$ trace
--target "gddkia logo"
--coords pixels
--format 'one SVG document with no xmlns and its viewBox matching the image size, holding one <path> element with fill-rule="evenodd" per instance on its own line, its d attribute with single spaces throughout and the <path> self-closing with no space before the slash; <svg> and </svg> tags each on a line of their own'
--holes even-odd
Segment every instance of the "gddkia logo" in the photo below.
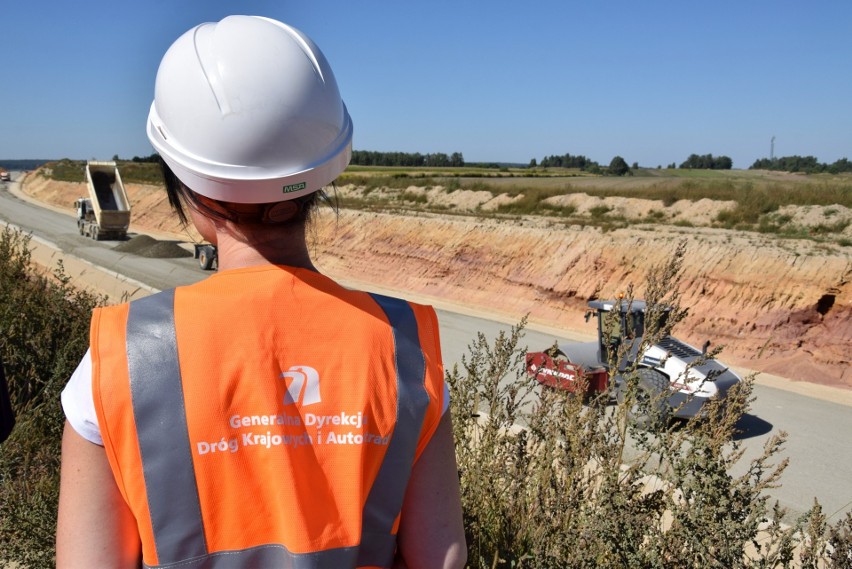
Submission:
<svg viewBox="0 0 852 569">
<path fill-rule="evenodd" d="M 286 380 L 290 379 L 287 388 L 287 392 L 283 400 L 284 405 L 294 404 L 301 399 L 301 404 L 304 406 L 318 403 L 321 401 L 319 385 L 319 374 L 314 368 L 307 366 L 293 366 L 289 370 L 282 373 L 280 377 Z"/>
</svg>

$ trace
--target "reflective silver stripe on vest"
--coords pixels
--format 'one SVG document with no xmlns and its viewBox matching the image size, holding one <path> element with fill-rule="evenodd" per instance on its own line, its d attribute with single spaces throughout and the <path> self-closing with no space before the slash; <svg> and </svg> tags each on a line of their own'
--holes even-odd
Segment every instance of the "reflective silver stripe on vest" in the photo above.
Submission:
<svg viewBox="0 0 852 569">
<path fill-rule="evenodd" d="M 278 544 L 258 546 L 241 550 L 229 551 L 221 551 L 192 559 L 154 566 L 142 564 L 145 569 L 258 569 L 265 568 L 288 569 L 323 569 L 355 567 L 358 554 L 358 547 L 334 549 L 313 553 L 294 554 Z"/>
<path fill-rule="evenodd" d="M 397 380 L 397 417 L 395 429 L 376 479 L 373 484 L 364 507 L 362 537 L 359 555 L 359 565 L 389 566 L 393 560 L 396 544 L 395 536 L 390 533 L 396 518 L 400 513 L 429 399 L 425 389 L 425 359 L 420 343 L 416 319 L 412 309 L 406 301 L 374 294 L 370 294 L 387 315 L 394 333 Z"/>
<path fill-rule="evenodd" d="M 192 462 L 178 358 L 174 317 L 174 290 L 169 290 L 131 302 L 127 324 L 127 355 L 134 420 L 136 424 L 146 491 L 158 558 L 162 563 L 205 555 L 207 551 L 196 482 Z"/>
<path fill-rule="evenodd" d="M 383 461 L 364 507 L 361 543 L 359 547 L 341 548 L 303 554 L 290 552 L 280 544 L 265 545 L 242 550 L 209 553 L 206 545 L 185 412 L 174 321 L 174 291 L 166 291 L 131 302 L 127 325 L 127 351 L 133 411 L 140 445 L 143 472 L 160 567 L 178 566 L 185 569 L 277 566 L 282 568 L 309 569 L 363 565 L 390 566 L 396 547 L 396 537 L 391 532 L 402 505 L 429 399 L 425 389 L 425 359 L 420 344 L 415 316 L 408 302 L 378 295 L 371 295 L 387 315 L 393 329 L 397 375 L 397 422 Z"/>
</svg>

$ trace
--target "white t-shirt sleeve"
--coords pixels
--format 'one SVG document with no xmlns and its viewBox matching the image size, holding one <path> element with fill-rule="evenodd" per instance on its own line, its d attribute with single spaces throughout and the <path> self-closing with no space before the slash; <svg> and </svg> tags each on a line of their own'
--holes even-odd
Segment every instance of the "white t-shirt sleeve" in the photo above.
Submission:
<svg viewBox="0 0 852 569">
<path fill-rule="evenodd" d="M 90 351 L 87 350 L 62 392 L 61 401 L 66 418 L 71 426 L 81 436 L 92 443 L 103 446 L 103 442 L 93 400 L 92 383 L 92 364 Z"/>
</svg>

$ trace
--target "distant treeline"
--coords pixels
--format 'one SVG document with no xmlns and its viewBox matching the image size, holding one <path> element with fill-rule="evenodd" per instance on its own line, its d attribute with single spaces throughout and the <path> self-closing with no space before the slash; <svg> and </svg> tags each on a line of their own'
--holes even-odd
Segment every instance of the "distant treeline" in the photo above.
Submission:
<svg viewBox="0 0 852 569">
<path fill-rule="evenodd" d="M 370 166 L 434 167 L 464 167 L 465 163 L 462 153 L 456 152 L 449 155 L 442 153 L 425 154 L 417 153 L 391 152 L 361 151 L 356 150 L 352 152 L 351 164 L 355 165 Z M 154 162 L 158 161 L 158 155 L 155 153 L 149 156 L 140 157 L 135 156 L 130 160 L 134 162 Z"/>
<path fill-rule="evenodd" d="M 749 169 L 761 169 L 792 172 L 817 173 L 830 173 L 835 174 L 845 172 L 852 172 L 852 163 L 847 158 L 843 158 L 831 164 L 819 163 L 816 157 L 810 156 L 799 156 L 792 156 L 768 159 L 770 158 L 765 158 L 757 160 Z"/>
<path fill-rule="evenodd" d="M 365 166 L 392 166 L 415 167 L 461 167 L 466 166 L 461 152 L 455 152 L 450 155 L 443 153 L 430 153 L 426 154 L 397 152 L 385 152 L 354 150 L 352 154 L 351 164 Z"/>
<path fill-rule="evenodd" d="M 129 161 L 136 163 L 155 163 L 159 161 L 159 154 L 157 153 L 150 154 L 152 155 L 141 157 L 135 156 Z M 117 155 L 113 157 L 113 161 L 117 161 L 121 160 Z"/>
<path fill-rule="evenodd" d="M 442 153 L 414 153 L 353 150 L 351 164 L 363 166 L 404 167 L 465 167 L 496 168 L 509 167 L 522 168 L 523 164 L 483 163 L 466 163 L 461 152 L 455 152 L 449 155 Z M 836 173 L 852 172 L 852 163 L 845 157 L 831 164 L 821 163 L 813 156 L 789 156 L 787 157 L 758 159 L 748 168 L 792 172 L 815 173 Z M 612 163 L 608 169 L 586 156 L 567 154 L 546 156 L 538 163 L 534 157 L 529 163 L 529 168 L 574 168 L 593 173 L 620 174 L 612 171 Z M 727 170 L 734 166 L 729 156 L 721 156 L 690 154 L 688 158 L 678 166 L 674 163 L 668 164 L 666 168 Z M 0 160 L 0 167 L 9 170 L 32 170 L 53 160 L 21 159 L 23 160 Z M 147 156 L 134 156 L 129 162 L 140 163 L 157 162 L 159 158 L 157 152 Z M 634 162 L 631 170 L 637 169 L 639 165 Z M 124 160 L 115 155 L 112 160 Z"/>
<path fill-rule="evenodd" d="M 721 156 L 715 157 L 711 154 L 702 155 L 692 154 L 684 162 L 680 164 L 679 168 L 684 169 L 701 169 L 728 170 L 732 168 L 732 158 L 725 156 Z"/>
<path fill-rule="evenodd" d="M 567 153 L 562 155 L 545 156 L 538 165 L 539 167 L 577 168 L 586 171 L 593 169 L 599 169 L 600 165 L 596 162 L 584 156 L 580 155 L 575 156 Z M 537 166 L 534 159 L 529 166 L 533 167 Z"/>
<path fill-rule="evenodd" d="M 575 168 L 594 173 L 607 173 L 617 175 L 623 175 L 629 172 L 624 163 L 624 159 L 619 156 L 614 157 L 608 169 L 602 168 L 599 163 L 582 155 L 573 155 L 567 153 L 562 155 L 545 156 L 538 165 L 534 159 L 530 162 L 530 167 L 538 166 L 543 167 Z M 683 169 L 732 169 L 732 159 L 726 156 L 715 157 L 711 154 L 702 155 L 692 154 L 679 167 Z M 666 166 L 673 169 L 678 167 L 675 163 Z M 638 169 L 638 164 L 634 163 L 632 169 Z M 614 169 L 614 165 L 620 166 Z"/>
<path fill-rule="evenodd" d="M 26 171 L 35 169 L 53 160 L 41 159 L 19 159 L 17 160 L 0 160 L 0 168 L 10 171 Z"/>
<path fill-rule="evenodd" d="M 562 155 L 545 156 L 538 165 L 534 158 L 530 163 L 530 167 L 544 167 L 575 168 L 594 173 L 607 173 L 611 175 L 624 175 L 630 172 L 624 159 L 619 156 L 614 157 L 608 168 L 602 168 L 599 163 L 582 155 L 573 155 L 567 153 Z M 667 168 L 698 169 L 732 169 L 732 159 L 726 156 L 715 157 L 711 154 L 702 155 L 692 154 L 678 166 L 672 162 Z M 632 170 L 638 169 L 638 164 L 634 163 Z"/>
</svg>

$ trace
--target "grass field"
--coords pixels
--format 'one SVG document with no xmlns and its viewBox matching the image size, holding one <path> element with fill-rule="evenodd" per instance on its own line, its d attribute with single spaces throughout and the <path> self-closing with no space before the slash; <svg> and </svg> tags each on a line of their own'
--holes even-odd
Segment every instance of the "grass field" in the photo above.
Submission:
<svg viewBox="0 0 852 569">
<path fill-rule="evenodd" d="M 594 176 L 578 170 L 562 169 L 547 170 L 509 169 L 501 171 L 455 168 L 443 170 L 435 169 L 405 169 L 350 167 L 337 181 L 343 184 L 349 183 L 375 187 L 404 188 L 412 185 L 425 186 L 441 186 L 451 189 L 487 190 L 495 194 L 533 194 L 542 200 L 552 196 L 579 192 L 602 197 L 613 196 L 663 200 L 670 203 L 680 199 L 697 200 L 702 199 L 747 202 L 757 196 L 770 207 L 785 205 L 840 205 L 852 208 L 852 175 L 806 175 L 750 170 L 717 170 L 639 169 L 633 176 Z"/>
<path fill-rule="evenodd" d="M 559 169 L 548 170 L 506 169 L 500 171 L 454 168 L 446 171 L 355 167 L 349 169 L 337 181 L 342 184 L 353 184 L 371 190 L 381 188 L 404 190 L 411 186 L 433 187 L 441 186 L 448 192 L 459 190 L 487 191 L 495 195 L 522 196 L 513 202 L 500 208 L 499 212 L 518 215 L 533 214 L 545 215 L 566 214 L 573 217 L 573 211 L 561 211 L 548 205 L 545 200 L 556 196 L 581 193 L 602 198 L 619 197 L 660 200 L 665 208 L 680 200 L 697 201 L 703 199 L 736 203 L 735 207 L 717 218 L 715 224 L 719 227 L 775 233 L 793 237 L 814 237 L 791 224 L 782 216 L 770 217 L 783 206 L 840 206 L 852 209 L 852 175 L 809 175 L 750 170 L 727 170 L 637 169 L 629 177 L 593 176 L 579 170 Z M 841 233 L 849 223 L 835 220 L 820 227 L 818 234 Z M 600 211 L 595 210 L 590 221 L 595 225 L 605 221 Z"/>
</svg>

